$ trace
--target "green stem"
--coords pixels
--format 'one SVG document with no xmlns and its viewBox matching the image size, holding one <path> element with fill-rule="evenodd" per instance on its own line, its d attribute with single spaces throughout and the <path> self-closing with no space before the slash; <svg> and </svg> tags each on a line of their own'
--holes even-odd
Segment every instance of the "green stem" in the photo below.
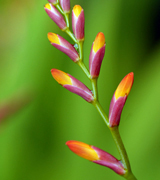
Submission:
<svg viewBox="0 0 160 180">
<path fill-rule="evenodd" d="M 77 63 L 79 66 L 83 71 L 90 80 L 90 74 L 87 68 L 84 63 L 83 63 L 80 59 Z"/>
<path fill-rule="evenodd" d="M 127 154 L 121 138 L 119 132 L 118 126 L 114 126 L 116 127 L 111 127 L 109 128 L 110 130 L 116 145 L 118 150 L 121 157 L 122 162 L 125 169 L 127 169 L 127 171 L 130 171 L 131 170 Z"/>
<path fill-rule="evenodd" d="M 93 104 L 101 116 L 105 123 L 109 128 L 111 132 L 112 136 L 114 140 L 118 150 L 124 167 L 126 171 L 126 173 L 122 176 L 128 180 L 136 180 L 135 176 L 132 174 L 130 165 L 126 150 L 125 149 L 124 145 L 120 136 L 118 126 L 114 127 L 110 127 L 109 124 L 109 120 L 105 112 L 102 107 L 98 101 L 95 101 L 91 104 Z"/>
<path fill-rule="evenodd" d="M 59 10 L 60 13 L 64 15 L 64 12 L 61 8 L 59 4 L 54 5 L 56 6 L 57 10 Z"/>
<path fill-rule="evenodd" d="M 83 41 L 79 41 L 78 44 L 79 48 L 79 52 L 80 60 L 83 61 Z"/>
<path fill-rule="evenodd" d="M 69 28 L 68 28 L 64 30 L 71 38 L 75 43 L 78 43 L 77 40 L 74 35 L 70 30 Z"/>
<path fill-rule="evenodd" d="M 98 96 L 97 85 L 97 78 L 93 78 L 95 79 L 91 79 L 92 87 L 94 98 L 96 100 L 98 100 Z"/>
<path fill-rule="evenodd" d="M 64 13 L 65 18 L 68 29 L 69 27 L 69 13 Z"/>
<path fill-rule="evenodd" d="M 96 101 L 92 101 L 94 102 L 92 103 L 95 107 L 104 121 L 107 126 L 109 127 L 109 121 L 107 116 L 105 112 L 102 107 L 98 101 L 99 100 L 94 100 Z"/>
</svg>

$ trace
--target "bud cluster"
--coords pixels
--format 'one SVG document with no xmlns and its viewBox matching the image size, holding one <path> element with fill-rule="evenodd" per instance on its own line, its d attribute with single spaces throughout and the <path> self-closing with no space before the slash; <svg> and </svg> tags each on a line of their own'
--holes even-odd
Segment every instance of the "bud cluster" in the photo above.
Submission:
<svg viewBox="0 0 160 180">
<path fill-rule="evenodd" d="M 72 61 L 78 64 L 85 73 L 90 80 L 92 84 L 92 91 L 85 85 L 80 81 L 69 74 L 57 69 L 52 69 L 51 73 L 54 79 L 62 86 L 69 91 L 78 95 L 88 102 L 92 104 L 96 107 L 98 103 L 96 92 L 97 91 L 96 86 L 98 76 L 99 77 L 101 66 L 105 53 L 105 49 L 106 45 L 105 41 L 105 37 L 103 33 L 99 32 L 95 38 L 92 45 L 89 57 L 89 72 L 83 62 L 83 58 L 82 54 L 83 50 L 84 34 L 84 27 L 85 21 L 84 12 L 83 8 L 79 5 L 74 5 L 72 12 L 72 28 L 73 34 L 69 28 L 69 22 L 70 4 L 70 0 L 48 0 L 49 2 L 43 7 L 48 15 L 57 25 L 61 30 L 65 32 L 71 37 L 75 44 L 72 44 L 65 39 L 59 35 L 51 32 L 48 33 L 48 38 L 52 46 L 58 49 L 62 52 L 66 54 Z M 126 172 L 123 162 L 117 159 L 110 154 L 94 146 L 89 145 L 81 142 L 75 141 L 68 141 L 66 144 L 74 153 L 80 156 L 93 162 L 107 167 L 111 169 L 120 175 L 124 175 Z M 118 86 L 113 96 L 110 104 L 109 113 L 109 118 L 105 120 L 110 129 L 114 128 L 119 126 L 121 114 L 125 103 L 132 86 L 134 78 L 134 74 L 132 72 L 125 76 Z M 98 109 L 102 117 L 105 118 L 108 116 L 101 114 L 105 113 L 99 107 Z"/>
</svg>

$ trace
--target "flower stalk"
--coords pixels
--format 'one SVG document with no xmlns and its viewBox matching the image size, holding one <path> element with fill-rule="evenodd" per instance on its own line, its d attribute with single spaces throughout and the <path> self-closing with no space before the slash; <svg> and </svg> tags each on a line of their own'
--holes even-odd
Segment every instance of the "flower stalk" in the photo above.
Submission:
<svg viewBox="0 0 160 180">
<path fill-rule="evenodd" d="M 89 60 L 89 71 L 83 61 L 83 54 L 84 32 L 84 11 L 81 6 L 75 5 L 72 11 L 72 27 L 73 33 L 71 32 L 70 27 L 69 17 L 70 9 L 70 0 L 60 0 L 60 2 L 55 0 L 50 0 L 51 4 L 47 4 L 45 7 L 46 12 L 55 23 L 59 26 L 61 30 L 68 34 L 73 41 L 74 42 L 74 46 L 60 36 L 53 33 L 49 33 L 49 39 L 52 45 L 66 54 L 80 67 L 90 81 L 92 86 L 92 90 L 88 89 L 84 84 L 69 74 L 65 73 L 62 71 L 56 69 L 52 69 L 51 73 L 55 80 L 65 88 L 74 93 L 80 96 L 95 107 L 109 129 L 111 133 L 121 158 L 120 161 L 111 155 L 98 148 L 79 142 L 73 141 L 69 141 L 66 143 L 71 150 L 78 155 L 84 158 L 105 166 L 113 170 L 118 174 L 122 176 L 128 180 L 136 180 L 136 179 L 131 170 L 130 164 L 126 150 L 123 143 L 118 129 L 122 110 L 131 88 L 133 83 L 133 73 L 130 73 L 122 80 L 114 94 L 110 106 L 109 119 L 105 112 L 98 100 L 98 96 L 97 79 L 98 79 L 102 62 L 105 52 L 105 46 L 106 46 L 104 34 L 101 32 L 98 33 L 92 45 Z M 105 159 L 101 158 L 101 154 L 103 158 L 105 155 Z M 74 48 L 76 44 L 77 48 Z M 109 161 L 112 159 L 112 162 Z"/>
</svg>

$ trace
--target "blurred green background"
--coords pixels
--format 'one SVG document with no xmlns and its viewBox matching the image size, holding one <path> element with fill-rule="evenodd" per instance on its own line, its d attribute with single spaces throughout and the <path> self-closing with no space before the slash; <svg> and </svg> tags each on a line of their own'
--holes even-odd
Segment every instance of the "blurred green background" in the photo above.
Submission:
<svg viewBox="0 0 160 180">
<path fill-rule="evenodd" d="M 109 169 L 90 162 L 79 157 L 72 153 L 64 143 L 69 140 L 78 140 L 101 148 L 119 158 L 119 155 L 110 133 L 103 121 L 93 106 L 85 101 L 80 97 L 68 91 L 60 86 L 52 77 L 50 71 L 53 67 L 71 74 L 91 88 L 90 83 L 79 67 L 75 64 L 64 54 L 49 44 L 46 33 L 51 32 L 58 33 L 72 43 L 68 36 L 60 30 L 48 16 L 44 10 L 43 6 L 48 2 L 44 0 L 25 1 L 17 0 L 11 1 L 1 1 L 0 10 L 0 117 L 0 180 L 90 180 L 94 179 L 103 180 L 103 179 L 114 180 L 123 179 Z M 133 0 L 129 1 L 119 0 L 94 0 L 90 1 L 82 0 L 71 0 L 71 8 L 76 4 L 80 4 L 84 8 L 85 16 L 85 26 L 84 61 L 88 68 L 88 62 L 91 46 L 98 32 L 104 32 L 106 39 L 106 51 L 101 70 L 100 76 L 98 81 L 99 95 L 99 99 L 108 115 L 110 101 L 117 86 L 125 75 L 133 71 L 135 75 L 135 79 L 134 84 L 123 111 L 120 126 L 120 132 L 129 156 L 133 172 L 138 180 L 159 180 L 160 176 L 159 169 L 160 165 L 159 161 L 160 157 L 160 118 L 159 114 L 160 110 L 160 19 L 160 0 Z"/>
</svg>

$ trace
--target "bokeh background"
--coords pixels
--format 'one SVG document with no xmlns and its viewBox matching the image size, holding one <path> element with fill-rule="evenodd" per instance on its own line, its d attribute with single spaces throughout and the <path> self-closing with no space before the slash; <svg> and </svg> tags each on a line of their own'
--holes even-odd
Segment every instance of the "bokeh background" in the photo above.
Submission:
<svg viewBox="0 0 160 180">
<path fill-rule="evenodd" d="M 53 67 L 69 73 L 84 83 L 91 89 L 91 86 L 89 81 L 78 66 L 71 61 L 67 56 L 49 44 L 46 33 L 51 32 L 58 33 L 72 43 L 71 39 L 56 26 L 45 12 L 43 7 L 47 2 L 47 0 L 30 0 L 26 1 L 16 0 L 11 1 L 1 1 L 0 8 L 0 180 L 88 180 L 95 179 L 102 180 L 104 179 L 113 180 L 124 179 L 117 175 L 110 169 L 95 164 L 81 158 L 72 153 L 64 143 L 69 140 L 76 140 L 91 144 L 105 150 L 118 158 L 120 158 L 110 133 L 98 113 L 92 105 L 86 102 L 80 97 L 68 91 L 60 86 L 52 77 L 50 71 Z M 123 111 L 120 126 L 120 132 L 129 156 L 133 172 L 139 180 L 160 180 L 160 175 L 159 171 L 160 165 L 160 118 L 159 114 L 160 110 L 160 0 L 133 0 L 129 1 L 119 0 L 94 0 L 90 1 L 82 0 L 71 0 L 71 8 L 76 4 L 80 4 L 84 8 L 85 14 L 85 28 L 84 61 L 88 68 L 89 55 L 92 43 L 99 31 L 104 32 L 106 39 L 106 51 L 101 70 L 98 82 L 99 94 L 99 99 L 107 114 L 112 96 L 118 84 L 126 74 L 133 71 L 135 75 L 135 79 L 134 84 Z"/>
</svg>

